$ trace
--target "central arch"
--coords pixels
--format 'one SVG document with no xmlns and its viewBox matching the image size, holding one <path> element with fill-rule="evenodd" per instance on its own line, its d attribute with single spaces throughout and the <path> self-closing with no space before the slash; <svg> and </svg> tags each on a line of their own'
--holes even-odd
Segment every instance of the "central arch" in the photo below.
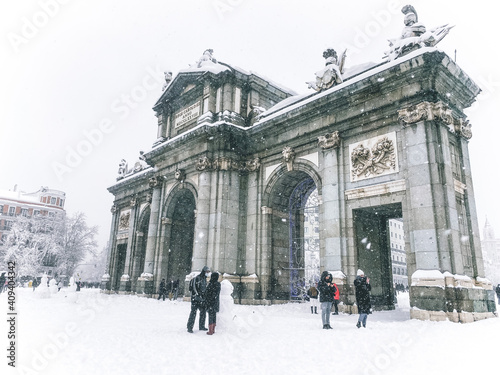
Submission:
<svg viewBox="0 0 500 375">
<path fill-rule="evenodd" d="M 319 245 L 319 236 L 307 238 L 306 232 L 318 226 L 319 209 L 318 205 L 319 181 L 315 172 L 303 167 L 288 172 L 285 167 L 278 171 L 268 186 L 268 207 L 272 208 L 272 215 L 269 229 L 271 237 L 270 262 L 270 279 L 269 292 L 272 299 L 285 301 L 302 298 L 307 284 L 315 277 L 306 271 L 312 258 L 310 254 L 306 257 L 307 250 L 313 250 L 314 245 Z M 312 225 L 308 225 L 304 217 L 317 221 Z M 319 252 L 314 258 L 319 271 Z"/>
<path fill-rule="evenodd" d="M 180 185 L 172 193 L 166 203 L 166 225 L 165 232 L 164 260 L 161 274 L 168 280 L 179 281 L 179 296 L 184 293 L 184 277 L 191 272 L 192 264 L 195 224 L 196 202 L 195 195 L 191 190 Z"/>
</svg>

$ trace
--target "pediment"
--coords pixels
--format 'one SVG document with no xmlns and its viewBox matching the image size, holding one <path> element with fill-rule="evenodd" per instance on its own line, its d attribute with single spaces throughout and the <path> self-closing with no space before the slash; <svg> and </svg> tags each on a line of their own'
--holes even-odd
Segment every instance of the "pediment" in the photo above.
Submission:
<svg viewBox="0 0 500 375">
<path fill-rule="evenodd" d="M 193 90 L 198 86 L 204 86 L 200 79 L 203 74 L 202 72 L 184 73 L 180 72 L 170 83 L 162 94 L 159 99 L 155 104 L 153 108 L 155 108 L 170 101 L 179 99 L 183 95 Z"/>
</svg>

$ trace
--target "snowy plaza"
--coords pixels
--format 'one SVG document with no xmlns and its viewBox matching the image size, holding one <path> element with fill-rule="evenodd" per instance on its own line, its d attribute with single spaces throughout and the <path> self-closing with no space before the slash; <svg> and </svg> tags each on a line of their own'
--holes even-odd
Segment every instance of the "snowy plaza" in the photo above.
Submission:
<svg viewBox="0 0 500 375">
<path fill-rule="evenodd" d="M 493 373 L 498 366 L 499 319 L 488 319 L 470 324 L 410 320 L 408 294 L 399 293 L 398 306 L 394 311 L 375 312 L 369 316 L 366 330 L 355 328 L 357 315 L 340 314 L 331 318 L 332 330 L 321 330 L 321 315 L 311 314 L 308 303 L 296 303 L 268 306 L 250 306 L 234 305 L 229 313 L 232 323 L 217 328 L 215 336 L 208 336 L 198 329 L 197 321 L 192 335 L 185 331 L 190 308 L 189 302 L 162 301 L 134 296 L 106 295 L 95 289 L 83 289 L 78 293 L 71 293 L 64 289 L 47 299 L 40 299 L 28 288 L 17 288 L 19 329 L 18 338 L 18 367 L 1 374 L 64 374 L 81 375 L 96 374 L 174 374 L 178 375 L 199 374 L 274 374 L 311 374 L 324 373 L 353 375 L 376 374 L 472 374 Z M 6 292 L 0 296 L 0 305 L 6 306 Z M 222 311 L 217 320 L 224 319 Z"/>
</svg>

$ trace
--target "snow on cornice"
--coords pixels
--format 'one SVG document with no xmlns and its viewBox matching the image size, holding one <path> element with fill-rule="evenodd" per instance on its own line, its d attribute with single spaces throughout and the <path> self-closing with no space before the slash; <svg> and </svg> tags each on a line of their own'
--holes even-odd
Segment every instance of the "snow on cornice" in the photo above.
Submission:
<svg viewBox="0 0 500 375">
<path fill-rule="evenodd" d="M 273 112 L 266 116 L 266 111 L 262 115 L 262 119 L 256 122 L 251 128 L 256 127 L 264 123 L 291 111 L 304 106 L 319 99 L 341 90 L 349 86 L 362 80 L 410 60 L 425 53 L 439 51 L 436 47 L 424 47 L 405 56 L 386 63 L 384 63 L 362 73 L 357 75 L 350 79 L 343 82 L 343 83 L 336 85 L 329 89 L 311 96 L 305 96 L 305 100 L 299 100 L 302 98 L 298 98 L 299 102 L 278 110 Z"/>
</svg>

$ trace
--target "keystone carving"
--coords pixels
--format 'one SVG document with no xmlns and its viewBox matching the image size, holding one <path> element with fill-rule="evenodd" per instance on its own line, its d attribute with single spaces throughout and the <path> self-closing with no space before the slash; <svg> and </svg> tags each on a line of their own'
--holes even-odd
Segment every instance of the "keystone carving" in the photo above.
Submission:
<svg viewBox="0 0 500 375">
<path fill-rule="evenodd" d="M 338 148 L 340 145 L 340 140 L 339 133 L 340 132 L 336 131 L 332 133 L 328 133 L 323 136 L 319 136 L 318 139 L 318 146 L 322 148 L 323 149 Z"/>
<path fill-rule="evenodd" d="M 286 163 L 288 172 L 293 170 L 293 164 L 295 157 L 295 153 L 294 149 L 288 146 L 284 148 L 282 152 L 283 157 L 283 161 Z"/>
<path fill-rule="evenodd" d="M 179 181 L 184 181 L 186 176 L 186 174 L 184 170 L 182 169 L 176 169 L 175 173 L 174 174 L 175 179 Z"/>
</svg>

